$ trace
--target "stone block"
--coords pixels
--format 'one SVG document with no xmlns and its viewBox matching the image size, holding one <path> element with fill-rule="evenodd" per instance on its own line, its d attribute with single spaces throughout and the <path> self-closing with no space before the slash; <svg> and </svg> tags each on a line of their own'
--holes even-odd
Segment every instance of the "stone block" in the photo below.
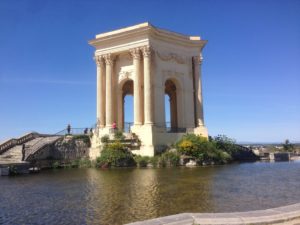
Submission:
<svg viewBox="0 0 300 225">
<path fill-rule="evenodd" d="M 9 167 L 2 167 L 4 168 L 0 168 L 0 176 L 8 176 L 9 174 Z"/>
</svg>

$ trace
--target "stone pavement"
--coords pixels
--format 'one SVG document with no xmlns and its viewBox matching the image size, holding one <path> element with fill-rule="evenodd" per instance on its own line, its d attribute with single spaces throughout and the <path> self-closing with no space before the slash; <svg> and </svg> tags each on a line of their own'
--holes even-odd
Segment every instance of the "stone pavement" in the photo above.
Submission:
<svg viewBox="0 0 300 225">
<path fill-rule="evenodd" d="M 126 225 L 201 225 L 236 225 L 247 224 L 251 225 L 258 224 L 271 224 L 294 225 L 300 225 L 300 203 L 271 209 L 244 212 L 226 213 L 185 213 L 174 215 L 143 221 L 131 223 Z"/>
</svg>

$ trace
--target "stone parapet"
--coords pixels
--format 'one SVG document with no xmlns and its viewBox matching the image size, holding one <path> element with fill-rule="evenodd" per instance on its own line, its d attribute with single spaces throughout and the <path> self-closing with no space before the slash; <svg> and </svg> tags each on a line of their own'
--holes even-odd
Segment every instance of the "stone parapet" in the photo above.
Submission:
<svg viewBox="0 0 300 225">
<path fill-rule="evenodd" d="M 300 203 L 271 209 L 244 212 L 224 213 L 185 213 L 174 215 L 143 221 L 131 223 L 126 225 L 163 225 L 196 225 L 200 224 L 213 225 L 219 225 L 224 224 L 228 225 L 247 224 L 251 225 L 258 224 L 286 224 L 284 225 L 300 224 Z"/>
</svg>

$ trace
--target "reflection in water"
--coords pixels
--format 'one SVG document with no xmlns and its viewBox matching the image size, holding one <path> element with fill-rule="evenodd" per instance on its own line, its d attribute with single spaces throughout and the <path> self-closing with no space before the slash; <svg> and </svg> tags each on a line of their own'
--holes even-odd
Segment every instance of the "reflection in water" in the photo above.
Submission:
<svg viewBox="0 0 300 225">
<path fill-rule="evenodd" d="M 195 173 L 194 169 L 187 169 L 167 168 L 165 169 L 119 169 L 99 171 L 91 169 L 87 173 L 89 190 L 86 200 L 87 208 L 90 214 L 86 222 L 90 224 L 113 224 L 126 223 L 132 221 L 148 219 L 160 216 L 178 213 L 189 210 L 192 205 L 198 205 L 198 211 L 210 210 L 209 201 L 209 186 L 211 175 L 210 170 L 202 171 L 197 171 L 200 173 Z"/>
<path fill-rule="evenodd" d="M 300 163 L 293 163 L 249 163 L 199 168 L 174 168 L 152 169 L 113 169 L 109 170 L 87 169 L 77 169 L 50 171 L 45 171 L 37 175 L 0 178 L 0 224 L 111 224 L 120 224 L 183 212 L 212 212 L 241 211 L 268 208 L 300 202 Z"/>
</svg>

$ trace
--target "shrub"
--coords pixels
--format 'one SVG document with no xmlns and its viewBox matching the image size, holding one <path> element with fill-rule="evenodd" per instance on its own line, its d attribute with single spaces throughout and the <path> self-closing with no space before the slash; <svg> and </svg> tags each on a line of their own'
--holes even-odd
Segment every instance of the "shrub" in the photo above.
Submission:
<svg viewBox="0 0 300 225">
<path fill-rule="evenodd" d="M 225 135 L 219 135 L 215 137 L 214 137 L 212 141 L 213 143 L 214 141 L 217 148 L 230 154 L 231 155 L 235 153 L 239 150 L 239 148 L 236 144 L 235 140 L 230 138 Z"/>
<path fill-rule="evenodd" d="M 104 146 L 102 151 L 101 152 L 101 156 L 96 159 L 96 166 L 100 167 L 105 166 L 120 167 L 131 166 L 135 165 L 135 164 L 132 153 L 129 151 L 127 149 L 122 143 L 118 142 L 113 142 L 115 143 L 110 143 Z"/>
<path fill-rule="evenodd" d="M 147 161 L 151 164 L 152 164 L 153 167 L 157 167 L 158 166 L 160 157 L 159 156 L 155 156 L 153 157 L 149 157 L 149 161 Z"/>
<path fill-rule="evenodd" d="M 217 146 L 216 142 L 212 140 L 210 141 L 204 137 L 198 136 L 194 134 L 188 134 L 183 136 L 181 140 L 179 140 L 176 144 L 176 148 L 180 154 L 191 156 L 195 158 L 199 161 L 213 161 L 219 163 L 223 163 L 227 162 L 231 160 L 231 156 L 230 153 L 229 153 L 224 150 L 220 150 Z"/>
<path fill-rule="evenodd" d="M 79 166 L 79 161 L 81 160 L 77 159 L 76 160 L 72 160 L 71 163 L 71 167 L 74 168 L 78 168 Z"/>
<path fill-rule="evenodd" d="M 205 160 L 205 159 L 213 156 L 214 154 L 213 152 L 216 148 L 212 142 L 210 142 L 205 138 L 201 136 L 198 136 L 194 134 L 188 134 L 183 136 L 181 140 L 179 140 L 176 144 L 176 148 L 180 154 L 181 154 L 194 157 L 200 160 Z"/>
<path fill-rule="evenodd" d="M 92 163 L 91 160 L 88 159 L 88 158 L 84 158 L 80 160 L 79 163 L 79 167 L 82 168 L 88 168 L 92 167 Z"/>
<path fill-rule="evenodd" d="M 72 138 L 75 140 L 82 140 L 87 146 L 88 147 L 92 146 L 91 145 L 90 137 L 87 135 L 77 135 Z"/>
<path fill-rule="evenodd" d="M 183 140 L 179 142 L 177 148 L 180 153 L 186 155 L 193 155 L 193 153 L 195 150 L 195 146 L 192 142 L 192 141 L 185 139 L 183 139 Z"/>
<path fill-rule="evenodd" d="M 288 152 L 292 152 L 294 149 L 294 145 L 290 143 L 291 142 L 287 139 L 286 139 L 283 145 L 283 149 Z"/>
<path fill-rule="evenodd" d="M 105 135 L 101 137 L 101 142 L 104 143 L 108 143 L 109 141 L 109 135 Z"/>
<path fill-rule="evenodd" d="M 60 165 L 58 161 L 57 161 L 53 163 L 52 166 L 53 169 L 57 169 Z"/>
<path fill-rule="evenodd" d="M 149 164 L 150 158 L 151 157 L 146 156 L 142 156 L 136 155 L 138 156 L 134 156 L 134 159 L 138 167 L 147 167 L 148 162 Z"/>
<path fill-rule="evenodd" d="M 179 154 L 175 152 L 174 152 L 169 151 L 165 152 L 160 156 L 159 161 L 159 165 L 163 167 L 168 166 L 175 166 L 179 165 L 180 156 Z"/>
<path fill-rule="evenodd" d="M 17 167 L 13 165 L 12 165 L 10 166 L 9 167 L 9 175 L 17 175 L 18 173 Z"/>
<path fill-rule="evenodd" d="M 114 135 L 115 140 L 124 140 L 125 138 L 125 136 L 124 136 L 122 131 L 117 130 Z"/>
</svg>

